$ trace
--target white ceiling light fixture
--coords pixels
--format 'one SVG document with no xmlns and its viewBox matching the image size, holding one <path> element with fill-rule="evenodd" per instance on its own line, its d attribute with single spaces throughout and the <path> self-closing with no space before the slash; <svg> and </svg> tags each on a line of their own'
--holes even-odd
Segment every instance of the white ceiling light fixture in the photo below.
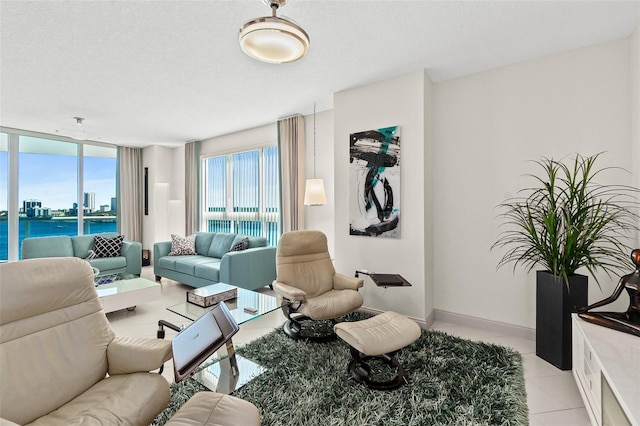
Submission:
<svg viewBox="0 0 640 426">
<path fill-rule="evenodd" d="M 313 127 L 313 145 L 314 149 L 313 154 L 313 172 L 314 174 L 313 179 L 306 179 L 304 201 L 304 205 L 315 206 L 327 205 L 324 183 L 323 179 L 316 178 L 316 127 L 315 120 L 316 112 L 315 114 L 316 106 L 314 102 Z"/>
<path fill-rule="evenodd" d="M 242 49 L 247 55 L 257 60 L 269 63 L 279 64 L 292 62 L 301 58 L 307 53 L 310 42 L 308 34 L 299 26 L 290 20 L 275 16 L 277 9 L 286 4 L 288 0 L 263 0 L 272 10 L 272 16 L 253 19 L 242 26 L 239 33 L 239 42 Z"/>
<path fill-rule="evenodd" d="M 69 138 L 81 141 L 90 140 L 97 140 L 101 138 L 97 136 L 89 135 L 83 127 L 83 125 L 85 118 L 74 116 L 73 119 L 77 127 L 75 128 L 64 128 L 56 129 L 56 134 Z"/>
</svg>

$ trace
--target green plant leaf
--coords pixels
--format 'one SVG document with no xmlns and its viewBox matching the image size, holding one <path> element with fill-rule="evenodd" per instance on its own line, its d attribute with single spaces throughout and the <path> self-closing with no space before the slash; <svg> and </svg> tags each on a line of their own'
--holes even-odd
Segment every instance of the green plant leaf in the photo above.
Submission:
<svg viewBox="0 0 640 426">
<path fill-rule="evenodd" d="M 498 206 L 501 231 L 490 250 L 501 249 L 505 250 L 497 268 L 513 263 L 513 270 L 522 266 L 528 273 L 536 266 L 545 268 L 556 276 L 561 276 L 568 287 L 568 277 L 576 273 L 577 269 L 584 267 L 595 279 L 600 287 L 596 272 L 602 270 L 609 276 L 620 275 L 633 268 L 629 258 L 632 247 L 628 246 L 636 232 L 640 232 L 640 189 L 625 185 L 606 185 L 595 182 L 605 172 L 618 168 L 609 167 L 598 169 L 594 166 L 600 154 L 585 157 L 578 153 L 570 163 L 545 157 L 533 162 L 543 170 L 540 175 L 530 174 L 524 175 L 534 181 L 534 185 L 518 191 L 517 196 L 506 200 Z"/>
</svg>

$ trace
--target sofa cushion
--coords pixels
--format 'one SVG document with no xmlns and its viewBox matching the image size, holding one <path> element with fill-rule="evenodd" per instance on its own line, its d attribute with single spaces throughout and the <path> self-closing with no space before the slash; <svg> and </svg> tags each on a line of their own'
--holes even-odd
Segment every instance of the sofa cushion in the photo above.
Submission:
<svg viewBox="0 0 640 426">
<path fill-rule="evenodd" d="M 197 265 L 206 264 L 213 262 L 219 262 L 219 259 L 213 259 L 205 256 L 195 255 L 190 256 L 180 256 L 178 260 L 175 262 L 174 271 L 190 275 L 195 275 L 195 269 Z"/>
<path fill-rule="evenodd" d="M 216 233 L 213 238 L 208 254 L 209 257 L 218 258 L 223 258 L 224 254 L 228 252 L 231 247 L 233 242 L 236 237 L 236 234 L 222 233 Z"/>
<path fill-rule="evenodd" d="M 170 256 L 183 255 L 196 255 L 195 244 L 196 236 L 192 235 L 184 237 L 175 234 L 171 234 L 171 250 L 169 253 Z"/>
<path fill-rule="evenodd" d="M 126 268 L 126 258 L 123 256 L 116 256 L 118 257 L 102 258 L 95 258 L 90 260 L 89 263 L 100 271 L 102 272 L 117 269 Z"/>
<path fill-rule="evenodd" d="M 94 234 L 75 236 L 71 237 L 71 240 L 74 252 L 74 256 L 85 259 L 91 254 L 90 251 L 94 249 L 95 242 L 94 241 L 96 236 L 99 236 L 103 238 L 114 238 L 120 235 L 116 232 L 106 232 L 104 233 Z"/>
<path fill-rule="evenodd" d="M 107 238 L 100 236 L 95 236 L 94 251 L 97 256 L 101 258 L 104 257 L 115 257 L 120 256 L 121 248 L 124 237 L 123 235 L 119 235 L 119 236 L 111 238 Z"/>
<path fill-rule="evenodd" d="M 196 238 L 195 246 L 197 254 L 207 256 L 214 236 L 217 233 L 207 232 L 195 232 Z"/>
<path fill-rule="evenodd" d="M 232 247 L 228 250 L 231 251 L 241 251 L 246 249 L 249 248 L 249 237 L 246 237 L 242 235 L 237 235 L 233 242 Z"/>
<path fill-rule="evenodd" d="M 218 259 L 209 258 L 213 261 L 207 263 L 203 263 L 195 266 L 194 270 L 195 270 L 194 274 L 196 277 L 218 282 L 219 282 L 219 272 L 221 261 Z"/>
<path fill-rule="evenodd" d="M 180 256 L 161 256 L 157 261 L 157 267 L 162 268 L 170 270 L 175 270 L 176 260 L 180 259 L 182 257 Z"/>
<path fill-rule="evenodd" d="M 267 239 L 264 237 L 249 237 L 249 247 L 247 248 L 266 247 L 267 245 Z"/>
<path fill-rule="evenodd" d="M 85 259 L 90 255 L 89 251 L 94 248 L 95 235 L 83 235 L 81 236 L 76 236 L 71 238 L 72 243 L 74 252 L 74 256 L 80 258 Z"/>
<path fill-rule="evenodd" d="M 74 257 L 73 245 L 69 236 L 52 236 L 50 237 L 39 237 L 25 238 L 22 243 L 22 258 L 26 259 L 46 257 Z"/>
<path fill-rule="evenodd" d="M 145 425 L 150 423 L 158 412 L 163 410 L 170 398 L 169 387 L 160 381 L 165 379 L 159 374 L 135 373 L 131 374 L 115 375 L 100 381 L 73 400 L 47 415 L 37 420 L 33 425 L 41 426 L 48 425 L 88 425 L 92 424 L 109 425 Z"/>
</svg>

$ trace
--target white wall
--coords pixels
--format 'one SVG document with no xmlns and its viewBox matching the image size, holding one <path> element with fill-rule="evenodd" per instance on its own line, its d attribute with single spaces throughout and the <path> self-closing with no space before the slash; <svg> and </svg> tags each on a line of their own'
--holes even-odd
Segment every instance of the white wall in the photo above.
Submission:
<svg viewBox="0 0 640 426">
<path fill-rule="evenodd" d="M 153 255 L 153 243 L 161 241 L 169 241 L 171 233 L 184 234 L 185 226 L 184 201 L 185 181 L 185 170 L 184 147 L 171 148 L 160 146 L 151 146 L 143 149 L 143 167 L 148 167 L 149 214 L 143 217 L 143 248 L 149 249 Z"/>
<path fill-rule="evenodd" d="M 201 157 L 208 157 L 218 155 L 222 155 L 244 149 L 248 150 L 271 145 L 277 145 L 277 127 L 275 122 L 274 124 L 255 128 L 231 134 L 208 139 L 202 141 L 200 151 Z"/>
<path fill-rule="evenodd" d="M 437 84 L 434 89 L 434 184 L 434 272 L 436 309 L 527 327 L 535 328 L 535 273 L 527 274 L 520 268 L 513 275 L 510 267 L 495 271 L 501 253 L 489 250 L 498 233 L 495 206 L 529 183 L 522 174 L 538 171 L 527 160 L 536 160 L 543 156 L 558 158 L 578 152 L 586 156 L 606 150 L 600 160 L 600 166 L 619 166 L 632 171 L 640 161 L 631 144 L 629 38 L 496 69 Z M 603 280 L 603 291 L 590 279 L 589 301 L 594 303 L 610 293 L 616 281 Z M 614 183 L 632 184 L 631 174 L 617 173 L 609 175 Z"/>
<path fill-rule="evenodd" d="M 630 38 L 630 57 L 631 101 L 631 131 L 632 157 L 634 160 L 634 167 L 633 171 L 634 175 L 634 186 L 640 189 L 640 24 Z M 640 247 L 640 231 L 637 236 L 637 240 L 636 247 Z"/>
<path fill-rule="evenodd" d="M 341 92 L 334 95 L 334 162 L 335 166 L 334 209 L 335 266 L 338 272 L 352 275 L 358 268 L 380 273 L 399 273 L 414 285 L 410 287 L 382 289 L 377 287 L 368 278 L 362 291 L 365 307 L 382 310 L 392 310 L 420 319 L 425 319 L 431 314 L 433 305 L 432 291 L 433 285 L 431 273 L 425 270 L 426 246 L 431 244 L 424 224 L 432 222 L 429 209 L 430 203 L 425 201 L 425 183 L 432 165 L 425 162 L 425 106 L 431 103 L 424 97 L 431 92 L 424 86 L 432 84 L 423 70 L 381 82 Z M 401 171 L 400 210 L 401 238 L 380 238 L 349 235 L 349 134 L 356 132 L 395 125 L 400 126 L 401 149 L 400 158 Z"/>
</svg>

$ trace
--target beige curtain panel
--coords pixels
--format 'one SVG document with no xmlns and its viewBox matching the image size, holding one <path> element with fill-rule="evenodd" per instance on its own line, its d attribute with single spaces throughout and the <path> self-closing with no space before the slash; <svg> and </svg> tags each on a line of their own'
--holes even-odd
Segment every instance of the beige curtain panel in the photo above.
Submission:
<svg viewBox="0 0 640 426">
<path fill-rule="evenodd" d="M 142 149 L 129 147 L 119 147 L 118 152 L 119 176 L 119 201 L 118 206 L 119 226 L 120 232 L 127 240 L 132 241 L 142 242 L 143 189 L 143 180 Z"/>
<path fill-rule="evenodd" d="M 200 160 L 200 141 L 189 142 L 185 146 L 185 217 L 186 235 L 191 235 L 199 230 L 199 197 L 200 193 L 199 188 Z"/>
<path fill-rule="evenodd" d="M 304 168 L 305 160 L 305 124 L 304 117 L 300 115 L 289 117 L 278 120 L 278 142 L 280 161 L 281 205 L 281 233 L 304 228 L 304 186 L 305 172 Z"/>
</svg>

